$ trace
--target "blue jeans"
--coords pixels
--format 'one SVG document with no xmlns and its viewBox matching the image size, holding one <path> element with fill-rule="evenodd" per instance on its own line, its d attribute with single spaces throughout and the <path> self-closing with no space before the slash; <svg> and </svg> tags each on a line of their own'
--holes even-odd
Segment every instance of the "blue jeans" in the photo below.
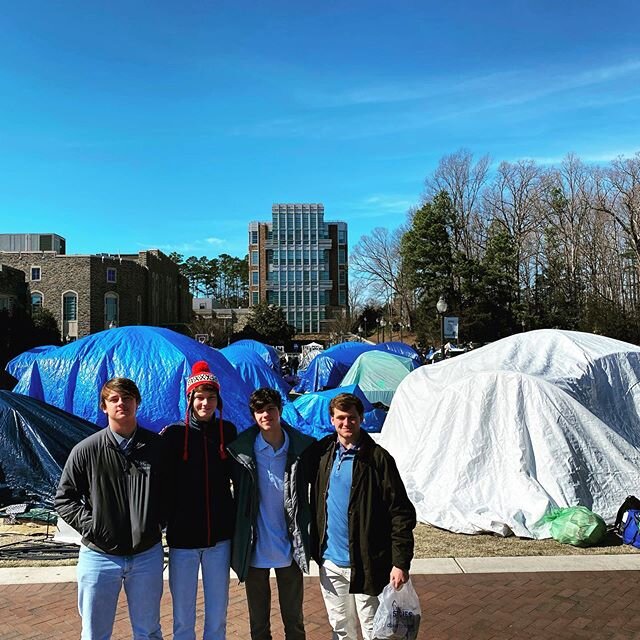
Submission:
<svg viewBox="0 0 640 640">
<path fill-rule="evenodd" d="M 163 546 L 159 543 L 147 551 L 129 556 L 117 556 L 94 551 L 81 544 L 77 569 L 78 593 L 78 606 L 82 622 L 81 640 L 107 640 L 111 639 L 119 594 L 123 584 L 126 594 L 134 640 L 162 640 L 160 621 L 160 604 L 163 588 Z"/>
<path fill-rule="evenodd" d="M 230 540 L 219 541 L 214 547 L 190 549 L 169 548 L 169 582 L 173 603 L 173 622 L 174 640 L 195 640 L 196 602 L 199 569 L 201 568 L 204 594 L 204 640 L 226 640 L 226 620 L 229 592 Z"/>
</svg>

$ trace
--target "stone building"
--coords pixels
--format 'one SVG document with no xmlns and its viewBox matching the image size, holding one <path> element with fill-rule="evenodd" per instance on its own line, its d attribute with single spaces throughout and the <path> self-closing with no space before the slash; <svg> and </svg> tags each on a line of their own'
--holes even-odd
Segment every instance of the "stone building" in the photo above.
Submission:
<svg viewBox="0 0 640 640">
<path fill-rule="evenodd" d="M 115 256 L 107 254 L 91 255 L 68 255 L 54 251 L 0 251 L 0 263 L 21 271 L 28 287 L 32 309 L 43 307 L 49 310 L 57 320 L 63 339 L 72 340 L 112 327 L 139 324 L 159 326 L 174 326 L 188 323 L 191 319 L 191 296 L 186 278 L 180 274 L 177 265 L 159 250 L 147 250 L 136 254 Z"/>
<path fill-rule="evenodd" d="M 25 280 L 25 274 L 21 270 L 13 268 L 7 265 L 0 264 L 0 311 L 6 310 L 11 311 L 20 306 L 24 307 L 27 303 L 27 286 Z"/>
</svg>

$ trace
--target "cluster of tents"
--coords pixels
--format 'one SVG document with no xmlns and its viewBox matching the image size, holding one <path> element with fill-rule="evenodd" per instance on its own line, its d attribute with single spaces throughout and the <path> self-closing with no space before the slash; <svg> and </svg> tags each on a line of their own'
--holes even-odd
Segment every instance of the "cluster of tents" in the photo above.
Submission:
<svg viewBox="0 0 640 640">
<path fill-rule="evenodd" d="M 340 344 L 318 354 L 303 373 L 295 391 L 306 394 L 304 399 L 292 400 L 291 387 L 281 375 L 279 355 L 275 348 L 252 340 L 242 340 L 220 350 L 211 348 L 183 335 L 164 328 L 132 326 L 103 331 L 59 348 L 41 348 L 21 354 L 7 365 L 7 371 L 18 380 L 14 392 L 36 398 L 101 426 L 106 426 L 106 418 L 99 407 L 99 389 L 112 376 L 130 377 L 139 387 L 143 400 L 138 416 L 141 425 L 157 432 L 169 423 L 181 419 L 186 412 L 185 381 L 195 360 L 206 360 L 220 381 L 225 414 L 241 431 L 253 423 L 248 408 L 248 398 L 253 391 L 261 387 L 272 387 L 280 392 L 288 423 L 317 438 L 326 431 L 327 416 L 321 411 L 322 399 L 339 392 L 344 385 L 355 391 L 367 405 L 367 413 L 373 412 L 373 405 L 388 407 L 399 382 L 421 363 L 417 351 L 402 343 L 385 343 L 378 345 L 357 342 Z M 383 422 L 378 414 L 372 414 L 372 419 L 365 421 L 366 429 L 379 432 Z M 324 391 L 317 399 L 308 397 Z"/>
<path fill-rule="evenodd" d="M 167 329 L 148 327 L 124 327 L 105 331 L 59 348 L 41 348 L 22 354 L 9 363 L 6 370 L 19 380 L 13 392 L 0 393 L 0 446 L 10 449 L 0 451 L 0 504 L 12 497 L 48 505 L 70 446 L 107 422 L 99 407 L 99 390 L 104 382 L 115 375 L 132 378 L 141 390 L 140 424 L 155 431 L 186 414 L 184 383 L 194 361 L 205 359 L 220 380 L 225 415 L 242 431 L 252 423 L 247 404 L 250 392 L 265 385 L 279 390 L 283 401 L 283 418 L 294 427 L 317 438 L 332 430 L 328 408 L 331 398 L 344 390 L 358 395 L 365 405 L 365 429 L 379 433 L 378 440 L 393 454 L 421 521 L 462 534 L 484 532 L 537 538 L 550 536 L 541 520 L 551 509 L 579 504 L 594 510 L 611 523 L 625 495 L 640 492 L 640 347 L 592 334 L 552 330 L 535 331 L 517 335 L 434 365 L 422 366 L 417 352 L 404 343 L 344 343 L 320 352 L 305 367 L 294 392 L 281 376 L 278 352 L 271 346 L 244 339 L 218 351 Z M 45 465 L 34 461 L 39 454 L 48 460 Z"/>
<path fill-rule="evenodd" d="M 419 355 L 410 347 L 397 342 L 380 345 L 347 342 L 320 353 L 302 375 L 300 386 L 308 391 L 295 400 L 290 386 L 281 375 L 279 354 L 274 347 L 251 340 L 242 340 L 220 350 L 211 348 L 183 335 L 164 328 L 132 326 L 106 330 L 61 347 L 39 347 L 15 357 L 5 368 L 18 381 L 12 393 L 6 392 L 0 402 L 6 405 L 6 418 L 12 425 L 0 425 L 0 446 L 8 437 L 14 450 L 25 436 L 5 436 L 29 428 L 31 433 L 48 432 L 50 424 L 62 432 L 69 431 L 69 438 L 51 437 L 63 444 L 59 455 L 43 443 L 40 449 L 50 473 L 39 492 L 21 480 L 25 476 L 13 474 L 14 460 L 0 449 L 0 505 L 12 500 L 23 500 L 28 493 L 36 503 L 50 504 L 56 482 L 70 448 L 88 432 L 67 428 L 78 417 L 86 425 L 106 426 L 106 417 L 99 407 L 99 392 L 104 382 L 115 376 L 128 377 L 137 383 L 143 400 L 138 413 L 139 424 L 156 432 L 168 424 L 183 418 L 187 409 L 185 382 L 194 362 L 205 359 L 220 381 L 224 407 L 224 417 L 232 421 L 240 432 L 252 424 L 247 400 L 253 391 L 262 387 L 277 388 L 282 398 L 284 419 L 294 427 L 315 437 L 320 437 L 333 430 L 329 418 L 329 402 L 338 392 L 349 391 L 359 396 L 365 407 L 365 428 L 376 433 L 381 430 L 394 391 L 401 379 L 419 365 Z M 9 406 L 17 402 L 22 410 L 31 399 L 38 401 L 22 417 Z M 48 408 L 63 411 L 47 416 Z M 349 377 L 342 387 L 346 373 Z"/>
</svg>

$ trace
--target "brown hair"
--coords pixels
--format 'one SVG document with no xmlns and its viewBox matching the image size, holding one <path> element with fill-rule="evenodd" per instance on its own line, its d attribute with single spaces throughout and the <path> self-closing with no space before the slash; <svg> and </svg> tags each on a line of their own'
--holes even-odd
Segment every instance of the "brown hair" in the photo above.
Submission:
<svg viewBox="0 0 640 640">
<path fill-rule="evenodd" d="M 282 409 L 282 400 L 279 392 L 271 388 L 264 387 L 257 390 L 252 393 L 249 400 L 249 407 L 252 414 L 263 409 L 266 405 L 271 404 L 275 405 L 280 412 Z"/>
<path fill-rule="evenodd" d="M 360 398 L 350 393 L 342 393 L 333 397 L 329 406 L 330 415 L 333 416 L 335 410 L 337 409 L 341 411 L 348 411 L 354 407 L 362 420 L 364 416 L 364 406 Z"/>
<path fill-rule="evenodd" d="M 121 395 L 133 397 L 139 405 L 141 402 L 141 396 L 138 388 L 134 382 L 128 378 L 118 377 L 114 377 L 106 382 L 103 386 L 100 393 L 100 407 L 104 409 L 106 406 L 105 401 L 110 393 L 115 392 Z"/>
</svg>

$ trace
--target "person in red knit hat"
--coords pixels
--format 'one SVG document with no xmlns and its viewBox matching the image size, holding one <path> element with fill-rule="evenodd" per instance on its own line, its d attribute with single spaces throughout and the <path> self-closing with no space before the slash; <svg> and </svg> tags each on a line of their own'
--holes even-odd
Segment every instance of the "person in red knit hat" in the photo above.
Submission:
<svg viewBox="0 0 640 640">
<path fill-rule="evenodd" d="M 167 445 L 169 460 L 169 479 L 170 487 L 166 536 L 169 549 L 169 584 L 173 602 L 173 631 L 175 640 L 195 640 L 196 604 L 199 570 L 202 574 L 204 596 L 204 640 L 224 640 L 226 636 L 226 618 L 228 594 L 231 539 L 233 534 L 235 512 L 230 481 L 230 463 L 225 447 L 237 437 L 236 427 L 222 417 L 223 406 L 219 382 L 205 361 L 199 361 L 194 364 L 186 383 L 187 409 L 184 421 L 167 426 L 161 433 Z"/>
</svg>

